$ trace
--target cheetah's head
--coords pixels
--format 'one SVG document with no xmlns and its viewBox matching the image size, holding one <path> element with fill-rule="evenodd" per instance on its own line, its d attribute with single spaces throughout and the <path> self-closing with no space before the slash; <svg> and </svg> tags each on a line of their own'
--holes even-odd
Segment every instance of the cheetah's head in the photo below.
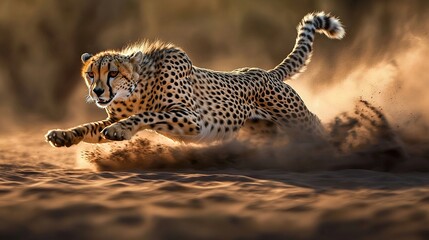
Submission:
<svg viewBox="0 0 429 240">
<path fill-rule="evenodd" d="M 129 55 L 124 55 L 113 52 L 104 52 L 94 55 L 87 53 L 82 54 L 81 59 L 83 63 L 82 75 L 86 82 L 89 92 L 89 100 L 95 101 L 97 106 L 101 108 L 105 108 L 111 104 L 115 100 L 123 100 L 129 97 L 133 92 L 137 84 L 139 78 L 138 69 L 143 58 L 143 53 L 139 51 Z"/>
</svg>

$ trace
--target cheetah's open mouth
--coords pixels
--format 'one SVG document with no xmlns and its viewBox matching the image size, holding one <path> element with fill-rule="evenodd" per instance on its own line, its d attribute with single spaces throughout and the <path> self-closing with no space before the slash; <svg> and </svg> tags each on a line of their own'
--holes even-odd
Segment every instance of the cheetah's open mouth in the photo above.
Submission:
<svg viewBox="0 0 429 240">
<path fill-rule="evenodd" d="M 115 97 L 115 95 L 113 95 L 110 99 L 106 100 L 98 99 L 96 102 L 96 104 L 100 107 L 107 107 L 105 106 L 109 105 L 110 101 L 111 103 L 112 101 Z"/>
<path fill-rule="evenodd" d="M 109 103 L 112 99 L 112 98 L 106 101 L 100 100 L 97 101 L 98 104 L 100 104 L 104 105 Z"/>
</svg>

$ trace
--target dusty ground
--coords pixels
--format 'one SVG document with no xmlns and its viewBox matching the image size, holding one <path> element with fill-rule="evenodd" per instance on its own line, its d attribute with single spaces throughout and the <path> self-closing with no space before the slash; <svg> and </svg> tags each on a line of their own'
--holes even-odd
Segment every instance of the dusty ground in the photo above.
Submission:
<svg viewBox="0 0 429 240">
<path fill-rule="evenodd" d="M 428 1 L 302 1 L 298 4 L 286 1 L 245 1 L 175 1 L 105 1 L 105 5 L 91 1 L 67 1 L 0 1 L 0 28 L 2 32 L 0 54 L 0 141 L 0 239 L 408 239 L 429 239 L 429 105 L 427 64 L 428 48 Z M 290 82 L 311 109 L 325 122 L 335 119 L 334 130 L 355 127 L 355 131 L 339 132 L 337 143 L 347 150 L 347 142 L 354 133 L 359 133 L 357 149 L 342 157 L 334 156 L 327 149 L 302 145 L 278 146 L 275 140 L 259 149 L 243 141 L 221 147 L 197 148 L 160 145 L 140 140 L 135 147 L 124 147 L 109 153 L 109 148 L 84 145 L 70 148 L 55 149 L 44 142 L 43 136 L 48 129 L 70 126 L 98 118 L 95 110 L 84 101 L 87 90 L 79 77 L 81 52 L 115 48 L 138 39 L 161 39 L 175 43 L 187 51 L 196 65 L 218 70 L 230 70 L 246 66 L 254 66 L 270 69 L 280 62 L 293 46 L 296 33 L 295 26 L 306 12 L 322 10 L 339 16 L 347 29 L 347 37 L 339 43 L 317 36 L 312 64 L 299 79 Z M 33 115 L 46 119 L 58 119 L 66 113 L 71 124 L 63 122 L 33 130 L 9 129 L 17 125 L 34 126 Z M 366 99 L 382 110 L 362 111 L 362 106 L 352 108 L 357 99 Z M 82 22 L 82 13 L 95 13 L 101 13 Z M 340 115 L 342 111 L 354 112 L 358 116 Z"/>
<path fill-rule="evenodd" d="M 0 143 L 0 239 L 30 238 L 35 239 L 59 238 L 64 239 L 268 239 L 429 239 L 429 173 L 392 173 L 363 170 L 318 171 L 302 173 L 279 170 L 249 170 L 228 168 L 204 170 L 162 170 L 123 172 L 96 171 L 89 169 L 76 169 L 76 161 L 80 147 L 54 149 L 43 141 L 44 128 L 34 132 L 22 132 L 11 137 L 2 136 Z"/>
</svg>

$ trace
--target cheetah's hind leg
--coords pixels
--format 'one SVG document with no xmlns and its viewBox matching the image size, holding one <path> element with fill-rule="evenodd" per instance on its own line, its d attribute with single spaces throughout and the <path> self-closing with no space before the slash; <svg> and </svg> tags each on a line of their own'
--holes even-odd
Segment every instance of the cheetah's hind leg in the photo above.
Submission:
<svg viewBox="0 0 429 240">
<path fill-rule="evenodd" d="M 264 142 L 277 137 L 282 136 L 281 132 L 282 132 L 277 125 L 273 122 L 268 120 L 260 119 L 248 119 L 240 130 L 237 137 L 239 140 L 262 141 Z"/>
</svg>

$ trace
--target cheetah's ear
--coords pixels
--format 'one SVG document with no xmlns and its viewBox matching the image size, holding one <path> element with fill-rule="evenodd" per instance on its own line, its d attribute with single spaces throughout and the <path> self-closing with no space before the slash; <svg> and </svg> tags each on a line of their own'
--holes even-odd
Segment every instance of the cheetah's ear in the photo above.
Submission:
<svg viewBox="0 0 429 240">
<path fill-rule="evenodd" d="M 143 58 L 143 53 L 141 51 L 137 51 L 139 52 L 136 52 L 130 55 L 130 61 L 133 63 L 138 63 L 138 64 L 142 62 Z"/>
<path fill-rule="evenodd" d="M 81 55 L 81 59 L 82 63 L 86 63 L 93 55 L 88 53 L 84 53 Z"/>
</svg>

